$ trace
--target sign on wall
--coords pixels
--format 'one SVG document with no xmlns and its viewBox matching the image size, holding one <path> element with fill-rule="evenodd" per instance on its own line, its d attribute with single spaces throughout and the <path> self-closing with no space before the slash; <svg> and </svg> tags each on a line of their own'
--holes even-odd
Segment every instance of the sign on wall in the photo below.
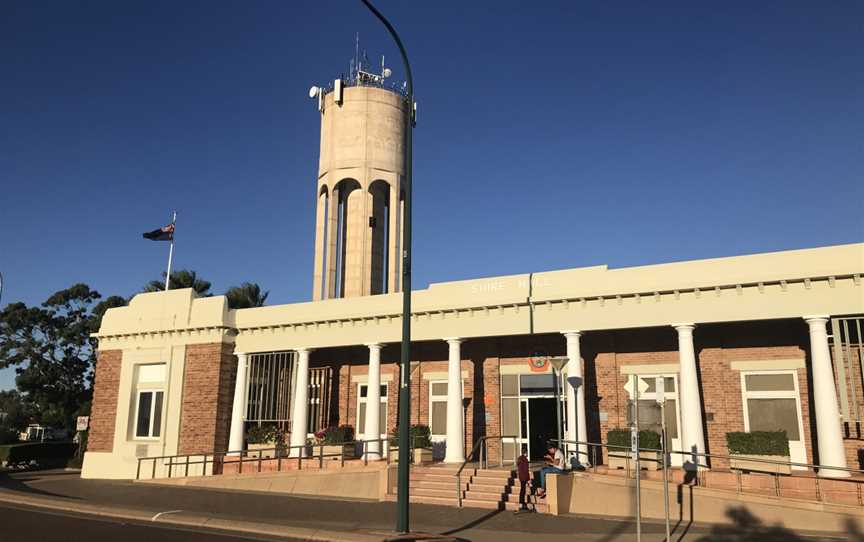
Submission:
<svg viewBox="0 0 864 542">
<path fill-rule="evenodd" d="M 78 416 L 76 423 L 76 431 L 86 431 L 89 426 L 89 416 Z"/>
</svg>

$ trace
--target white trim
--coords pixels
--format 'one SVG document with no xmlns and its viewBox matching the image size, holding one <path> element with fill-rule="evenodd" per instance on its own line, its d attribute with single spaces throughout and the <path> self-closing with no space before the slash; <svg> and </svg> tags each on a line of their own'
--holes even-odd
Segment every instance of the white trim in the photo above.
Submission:
<svg viewBox="0 0 864 542">
<path fill-rule="evenodd" d="M 750 431 L 748 399 L 794 399 L 796 404 L 799 438 L 793 441 L 789 439 L 791 462 L 806 463 L 807 453 L 807 445 L 804 431 L 800 391 L 797 371 L 793 369 L 785 370 L 768 370 L 740 371 L 740 381 L 742 408 L 742 412 L 744 420 L 744 429 L 746 433 Z M 777 375 L 779 374 L 792 374 L 794 390 L 772 391 L 747 391 L 746 386 L 746 375 Z M 793 445 L 799 451 L 801 455 L 797 457 Z"/>
<path fill-rule="evenodd" d="M 430 432 L 430 438 L 435 441 L 445 441 L 447 436 L 446 429 L 444 434 L 437 434 L 431 433 L 431 430 L 433 426 L 432 418 L 433 412 L 433 402 L 442 402 L 446 405 L 448 398 L 448 394 L 434 396 L 437 400 L 433 401 L 433 392 L 432 394 L 433 385 L 442 383 L 447 384 L 449 383 L 446 377 L 446 373 L 444 373 L 445 377 L 428 381 L 428 424 Z M 445 425 L 446 427 L 447 418 L 447 414 L 445 409 Z"/>
<path fill-rule="evenodd" d="M 449 375 L 445 370 L 440 372 L 425 372 L 421 375 L 423 380 L 440 380 L 447 381 Z M 464 381 L 469 377 L 467 369 L 461 372 L 461 377 Z"/>
<path fill-rule="evenodd" d="M 620 374 L 629 375 L 639 375 L 648 374 L 646 375 L 675 374 L 680 373 L 680 363 L 667 363 L 665 364 L 645 364 L 623 365 L 619 367 Z"/>
<path fill-rule="evenodd" d="M 734 361 L 730 363 L 730 369 L 740 371 L 769 371 L 792 370 L 802 369 L 806 368 L 806 361 L 802 358 L 798 359 L 787 359 L 765 360 L 743 361 Z"/>
<path fill-rule="evenodd" d="M 161 388 L 142 388 L 135 391 L 135 405 L 133 423 L 132 440 L 137 441 L 159 441 L 163 438 L 165 421 L 164 411 L 165 409 L 165 391 Z M 148 423 L 148 427 L 147 436 L 138 436 L 138 424 L 140 404 L 140 398 L 143 393 L 152 393 Z M 153 436 L 155 411 L 156 407 L 156 393 L 162 393 L 162 400 L 159 429 L 160 433 L 158 436 Z"/>
<path fill-rule="evenodd" d="M 368 375 L 353 375 L 351 378 L 351 384 L 368 384 Z M 380 380 L 381 384 L 389 383 L 393 381 L 393 377 L 392 373 L 385 374 L 381 373 Z"/>
<path fill-rule="evenodd" d="M 499 368 L 499 374 L 504 375 L 538 374 L 547 374 L 552 372 L 551 367 L 549 363 L 544 371 L 540 371 L 532 370 L 527 361 L 524 362 L 519 364 L 505 365 L 501 365 Z"/>
<path fill-rule="evenodd" d="M 363 385 L 368 387 L 368 382 L 358 382 L 356 389 L 357 394 L 355 423 L 357 436 L 362 436 L 364 439 L 369 438 L 365 433 L 365 427 L 362 433 L 359 431 L 361 418 L 360 413 L 360 404 L 367 404 L 368 397 L 363 397 L 360 389 Z M 385 438 L 387 435 L 387 430 L 386 423 L 388 416 L 387 406 L 389 401 L 389 383 L 383 381 L 383 374 L 381 385 L 385 387 L 385 393 L 380 394 L 379 401 L 380 407 L 385 414 L 385 422 L 383 426 L 379 427 L 379 438 Z M 365 426 L 365 413 L 364 412 L 363 422 Z M 379 415 L 380 418 L 380 410 Z"/>
</svg>

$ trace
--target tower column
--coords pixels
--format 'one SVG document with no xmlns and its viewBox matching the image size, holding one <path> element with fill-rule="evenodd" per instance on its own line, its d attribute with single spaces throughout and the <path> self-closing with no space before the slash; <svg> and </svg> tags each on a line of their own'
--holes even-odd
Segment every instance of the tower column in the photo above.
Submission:
<svg viewBox="0 0 864 542">
<path fill-rule="evenodd" d="M 388 245 L 388 293 L 396 293 L 401 291 L 401 285 L 400 283 L 401 275 L 399 267 L 401 263 L 401 222 L 400 205 L 399 182 L 390 185 L 389 200 L 389 222 Z"/>
<path fill-rule="evenodd" d="M 291 425 L 290 444 L 292 447 L 290 456 L 299 456 L 303 454 L 303 448 L 292 448 L 305 445 L 308 431 L 308 412 L 309 364 L 309 355 L 312 349 L 304 348 L 297 349 L 298 357 L 297 363 L 294 396 L 293 416 Z"/>
<path fill-rule="evenodd" d="M 447 410 L 447 422 L 446 433 L 447 437 L 445 459 L 445 463 L 461 463 L 465 460 L 463 414 L 463 394 L 461 372 L 461 347 L 462 339 L 456 338 L 445 339 L 449 346 L 448 367 Z"/>
<path fill-rule="evenodd" d="M 805 318 L 809 328 L 813 394 L 819 456 L 819 465 L 845 468 L 847 466 L 841 426 L 841 422 L 826 330 L 827 316 L 810 316 Z M 820 468 L 818 475 L 822 477 L 840 478 L 851 476 L 848 471 Z"/>
<path fill-rule="evenodd" d="M 247 353 L 236 353 L 237 359 L 237 367 L 232 408 L 232 414 L 229 433 L 229 439 L 228 452 L 234 452 L 229 455 L 239 455 L 243 448 L 244 444 L 244 414 L 246 403 L 247 367 Z"/>
</svg>

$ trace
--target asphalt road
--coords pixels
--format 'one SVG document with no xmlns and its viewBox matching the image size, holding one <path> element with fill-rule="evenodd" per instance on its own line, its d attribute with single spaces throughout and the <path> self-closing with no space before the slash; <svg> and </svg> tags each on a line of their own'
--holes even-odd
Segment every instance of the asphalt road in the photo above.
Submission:
<svg viewBox="0 0 864 542">
<path fill-rule="evenodd" d="M 131 542 L 219 542 L 271 541 L 278 539 L 259 536 L 239 536 L 211 530 L 195 530 L 169 526 L 123 521 L 84 515 L 50 512 L 27 508 L 15 507 L 0 504 L 0 538 L 5 542 Z"/>
</svg>

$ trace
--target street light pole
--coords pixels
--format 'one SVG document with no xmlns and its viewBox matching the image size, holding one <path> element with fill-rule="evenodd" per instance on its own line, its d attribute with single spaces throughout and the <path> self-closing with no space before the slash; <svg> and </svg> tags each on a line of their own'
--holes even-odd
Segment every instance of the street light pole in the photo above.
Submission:
<svg viewBox="0 0 864 542">
<path fill-rule="evenodd" d="M 398 404 L 399 408 L 397 425 L 399 429 L 399 443 L 397 489 L 397 532 L 405 533 L 409 532 L 409 475 L 410 432 L 410 344 L 411 288 L 412 176 L 412 134 L 415 123 L 414 113 L 413 80 L 407 54 L 400 38 L 392 25 L 368 0 L 361 0 L 366 7 L 382 22 L 396 43 L 401 55 L 406 72 L 408 111 L 408 118 L 405 137 L 405 177 L 402 184 L 404 202 L 402 262 L 402 290 L 403 298 L 400 370 L 400 383 Z"/>
</svg>

